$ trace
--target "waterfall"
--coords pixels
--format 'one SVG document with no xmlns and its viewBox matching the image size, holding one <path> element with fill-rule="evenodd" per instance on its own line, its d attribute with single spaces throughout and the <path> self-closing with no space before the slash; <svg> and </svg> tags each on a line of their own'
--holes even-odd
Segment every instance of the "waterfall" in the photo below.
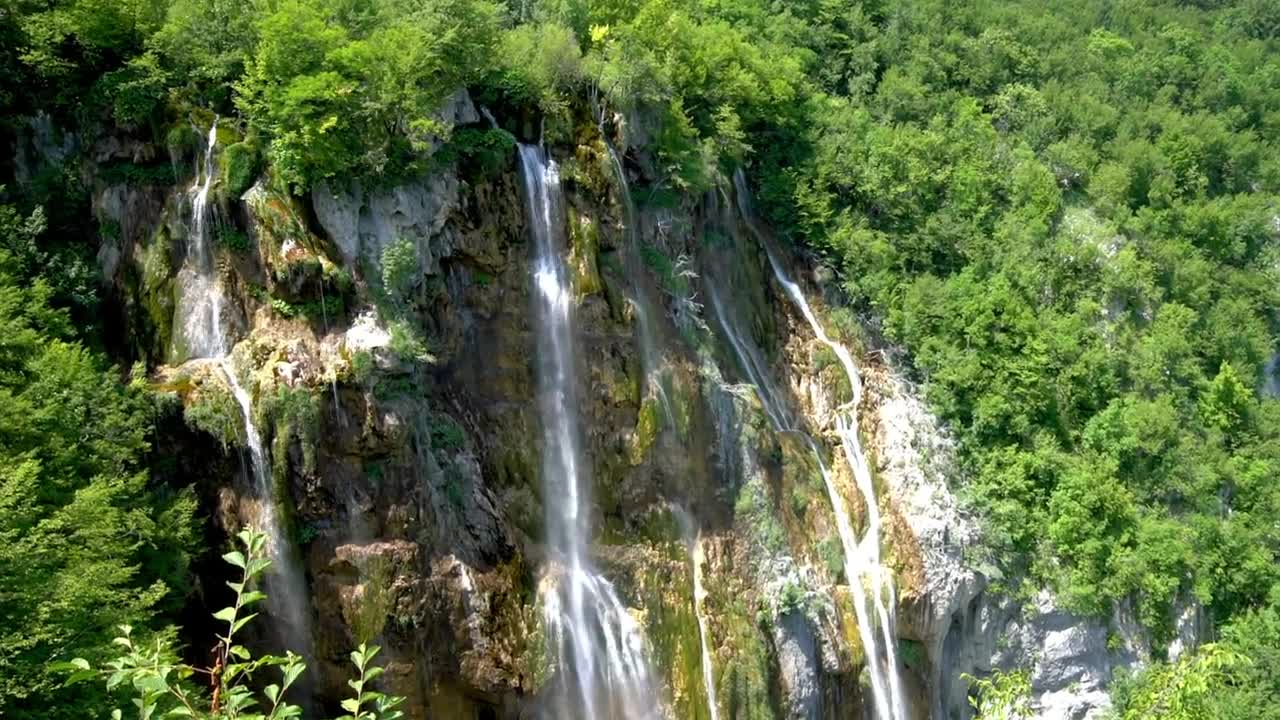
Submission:
<svg viewBox="0 0 1280 720">
<path fill-rule="evenodd" d="M 276 634 L 284 646 L 304 656 L 310 656 L 311 642 L 308 602 L 304 573 L 281 522 L 269 459 L 253 416 L 251 396 L 239 381 L 230 358 L 229 343 L 222 321 L 224 291 L 218 278 L 214 251 L 208 232 L 209 209 L 208 200 L 214 177 L 217 119 L 216 115 L 207 136 L 197 174 L 189 191 L 192 216 L 187 260 L 179 275 L 182 290 L 176 310 L 185 334 L 188 352 L 192 357 L 205 358 L 215 362 L 240 407 L 250 459 L 250 468 L 260 502 L 258 529 L 265 533 L 273 567 L 267 578 L 267 603 L 274 619 L 281 623 Z"/>
<path fill-rule="evenodd" d="M 187 353 L 193 357 L 216 358 L 226 354 L 225 339 L 220 329 L 224 295 L 218 280 L 208 224 L 209 215 L 208 200 L 214 177 L 215 165 L 214 156 L 217 140 L 217 115 L 207 134 L 192 184 L 188 191 L 191 208 L 191 222 L 189 229 L 188 259 L 179 276 L 179 295 L 175 312 L 182 321 L 180 326 L 185 340 Z"/>
<path fill-rule="evenodd" d="M 637 215 L 621 160 L 610 142 L 605 139 L 605 145 L 618 181 L 624 209 L 624 220 L 627 239 L 627 272 L 631 277 L 633 298 L 629 301 L 636 314 L 639 347 L 643 374 L 648 387 L 653 389 L 663 409 L 668 428 L 676 429 L 675 415 L 664 383 L 663 372 L 649 309 L 653 305 L 643 283 L 644 266 L 640 255 L 635 224 Z"/>
<path fill-rule="evenodd" d="M 663 716 L 651 675 L 639 626 L 619 600 L 611 584 L 595 570 L 588 556 L 590 479 L 581 454 L 573 320 L 574 302 L 567 269 L 560 254 L 563 242 L 564 212 L 557 164 L 538 146 L 522 144 L 519 148 L 529 215 L 534 237 L 533 293 L 537 332 L 538 405 L 543 434 L 542 457 L 545 515 L 549 560 L 539 587 L 550 647 L 557 673 L 547 716 L 563 720 L 639 720 Z"/>
<path fill-rule="evenodd" d="M 740 168 L 734 175 L 735 192 L 744 221 L 765 252 L 776 279 L 810 326 L 818 340 L 834 352 L 841 364 L 853 391 L 853 398 L 838 411 L 835 419 L 843 453 L 853 472 L 858 489 L 867 509 L 867 530 L 860 541 L 850 522 L 843 498 L 827 472 L 823 474 L 845 557 L 845 572 L 852 591 L 860 635 L 865 651 L 877 716 L 881 720 L 902 720 L 907 717 L 896 653 L 895 625 L 896 593 L 891 572 L 882 565 L 880 554 L 881 521 L 869 464 L 858 433 L 857 413 L 862 391 L 860 372 L 846 347 L 830 339 L 809 305 L 798 285 L 789 278 L 755 224 L 744 176 Z M 880 632 L 879 638 L 872 628 L 872 609 Z"/>
<path fill-rule="evenodd" d="M 219 365 L 241 410 L 253 475 L 260 502 L 258 529 L 267 534 L 267 546 L 272 562 L 272 571 L 267 577 L 267 605 L 275 619 L 284 624 L 276 627 L 275 634 L 286 648 L 310 660 L 312 650 L 309 615 L 307 607 L 309 601 L 304 573 L 292 543 L 285 533 L 279 512 L 269 459 L 253 417 L 251 397 L 238 380 L 229 357 L 218 358 Z"/>
<path fill-rule="evenodd" d="M 695 615 L 698 624 L 701 654 L 701 667 L 710 720 L 719 720 L 718 705 L 709 645 L 709 632 L 704 603 L 707 593 L 703 585 L 703 565 L 705 558 L 703 548 L 701 531 L 697 528 L 693 519 L 683 508 L 673 506 L 672 511 L 682 529 L 689 556 L 692 584 L 692 596 Z"/>
</svg>

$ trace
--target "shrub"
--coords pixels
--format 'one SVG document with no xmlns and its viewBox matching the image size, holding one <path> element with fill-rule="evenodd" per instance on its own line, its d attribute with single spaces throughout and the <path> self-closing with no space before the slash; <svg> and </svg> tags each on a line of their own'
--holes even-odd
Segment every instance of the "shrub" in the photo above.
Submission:
<svg viewBox="0 0 1280 720">
<path fill-rule="evenodd" d="M 396 302 L 405 302 L 417 284 L 421 275 L 418 251 L 416 245 L 408 239 L 401 239 L 384 248 L 381 257 L 381 277 L 384 291 Z"/>
<path fill-rule="evenodd" d="M 217 227 L 217 235 L 219 243 L 233 252 L 238 253 L 245 253 L 249 248 L 250 243 L 247 233 L 229 224 L 224 224 Z"/>
<path fill-rule="evenodd" d="M 402 320 L 396 320 L 389 323 L 390 342 L 389 347 L 400 359 L 410 362 L 430 362 L 434 359 L 426 343 L 408 321 Z"/>
<path fill-rule="evenodd" d="M 442 413 L 433 413 L 430 432 L 433 449 L 455 450 L 461 448 L 465 441 L 465 433 L 462 427 L 449 415 Z"/>
<path fill-rule="evenodd" d="M 245 551 L 231 551 L 222 558 L 242 571 L 239 581 L 227 583 L 236 592 L 233 604 L 212 614 L 226 634 L 218 637 L 213 668 L 200 668 L 180 662 L 173 640 L 163 635 L 145 641 L 137 639 L 131 626 L 122 625 L 116 643 L 124 653 L 96 669 L 84 657 L 53 665 L 52 669 L 69 674 L 68 685 L 93 679 L 105 680 L 108 690 L 127 690 L 139 718 L 196 717 L 218 720 L 253 717 L 281 720 L 302 716 L 301 708 L 284 701 L 289 690 L 307 668 L 303 658 L 289 650 L 284 657 L 271 655 L 254 657 L 249 649 L 239 644 L 237 635 L 257 614 L 252 608 L 266 599 L 265 593 L 251 589 L 271 565 L 264 533 L 247 528 L 237 535 Z M 341 704 L 351 714 L 345 717 L 366 720 L 397 720 L 404 715 L 398 708 L 404 698 L 386 695 L 373 689 L 370 684 L 382 674 L 382 668 L 370 664 L 380 648 L 362 643 L 350 656 L 359 676 L 348 682 L 355 695 Z M 213 678 L 217 686 L 210 700 L 188 680 L 192 677 Z M 259 686 L 269 668 L 279 668 L 280 680 L 262 687 L 260 700 L 249 685 Z M 120 718 L 124 713 L 118 708 L 110 716 Z M 260 707 L 265 714 L 247 712 Z"/>
<path fill-rule="evenodd" d="M 229 390 L 220 383 L 206 381 L 199 389 L 184 411 L 184 419 L 189 426 L 206 433 L 218 440 L 225 449 L 232 445 L 238 445 L 243 435 L 243 417 L 241 409 Z"/>
<path fill-rule="evenodd" d="M 239 198 L 253 185 L 262 169 L 261 157 L 256 146 L 248 140 L 228 145 L 223 151 L 221 161 L 223 189 L 229 198 Z"/>
</svg>

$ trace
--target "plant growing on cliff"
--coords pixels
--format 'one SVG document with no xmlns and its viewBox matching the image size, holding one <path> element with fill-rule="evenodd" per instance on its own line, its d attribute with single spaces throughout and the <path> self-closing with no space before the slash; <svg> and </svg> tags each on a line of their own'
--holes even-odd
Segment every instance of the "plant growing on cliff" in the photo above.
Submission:
<svg viewBox="0 0 1280 720">
<path fill-rule="evenodd" d="M 1128 681 L 1122 681 L 1114 693 L 1116 704 L 1114 720 L 1143 720 L 1147 718 L 1160 718 L 1164 720 L 1195 720 L 1224 717 L 1220 700 L 1236 684 L 1241 672 L 1250 664 L 1250 660 L 1226 644 L 1208 644 L 1170 664 L 1156 663 Z"/>
<path fill-rule="evenodd" d="M 95 679 L 104 680 L 107 690 L 127 693 L 139 720 L 169 717 L 182 717 L 209 720 L 285 720 L 301 717 L 302 709 L 285 698 L 307 667 L 297 654 L 255 656 L 237 640 L 242 629 L 259 614 L 252 609 L 267 598 L 265 594 L 252 588 L 270 566 L 265 534 L 247 527 L 237 535 L 243 550 L 226 553 L 222 559 L 241 570 L 240 580 L 227 583 L 236 594 L 232 605 L 212 614 L 222 625 L 212 667 L 199 667 L 180 662 L 172 639 L 163 634 L 147 639 L 137 639 L 131 625 L 121 625 L 115 642 L 124 653 L 95 667 L 89 660 L 79 657 L 55 667 L 68 674 L 68 685 Z M 350 682 L 356 696 L 341 702 L 348 714 L 339 720 L 397 720 L 403 714 L 396 708 L 404 699 L 381 693 L 368 687 L 383 671 L 370 663 L 380 649 L 362 644 L 350 656 L 360 675 Z M 277 667 L 280 681 L 263 686 L 259 693 L 250 688 L 258 672 Z M 211 687 L 207 697 L 196 680 Z M 123 718 L 123 710 L 115 709 L 112 718 Z"/>
<path fill-rule="evenodd" d="M 221 444 L 224 449 L 239 445 L 244 436 L 243 417 L 240 407 L 228 388 L 222 382 L 206 379 L 200 386 L 189 403 L 187 403 L 183 413 L 184 419 L 189 426 L 209 434 Z"/>
<path fill-rule="evenodd" d="M 411 240 L 402 238 L 384 248 L 380 257 L 382 288 L 393 302 L 402 305 L 409 303 L 410 295 L 418 283 L 421 276 L 421 265 L 417 245 Z"/>
<path fill-rule="evenodd" d="M 274 431 L 272 449 L 273 470 L 278 477 L 284 477 L 288 469 L 288 451 L 290 443 L 295 437 L 299 442 L 303 455 L 303 470 L 307 473 L 314 473 L 321 417 L 320 400 L 311 389 L 303 385 L 293 386 L 282 383 L 276 385 L 273 392 L 265 393 L 258 413 L 272 425 Z"/>
<path fill-rule="evenodd" d="M 976 713 L 975 720 L 1028 720 L 1032 717 L 1030 676 L 1027 671 L 1022 670 L 1006 673 L 1000 670 L 995 670 L 990 677 L 979 678 L 963 673 L 961 678 L 970 684 L 969 703 Z"/>
</svg>

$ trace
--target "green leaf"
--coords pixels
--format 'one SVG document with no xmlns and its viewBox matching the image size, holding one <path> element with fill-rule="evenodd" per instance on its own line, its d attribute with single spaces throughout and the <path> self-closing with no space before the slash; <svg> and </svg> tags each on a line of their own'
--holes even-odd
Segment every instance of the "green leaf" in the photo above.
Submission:
<svg viewBox="0 0 1280 720">
<path fill-rule="evenodd" d="M 281 688 L 275 684 L 270 684 L 263 689 L 264 695 L 274 704 L 278 703 L 278 699 Z"/>
<path fill-rule="evenodd" d="M 236 617 L 237 610 L 233 607 L 226 607 L 212 614 L 214 619 L 224 622 L 232 622 Z"/>
<path fill-rule="evenodd" d="M 359 709 L 359 702 L 354 698 L 343 699 L 341 703 L 342 709 L 350 713 L 355 714 Z"/>
<path fill-rule="evenodd" d="M 222 556 L 223 560 L 232 565 L 244 569 L 246 565 L 246 561 L 244 555 L 238 551 L 231 551 Z"/>
<path fill-rule="evenodd" d="M 285 687 L 291 686 L 302 672 L 306 669 L 306 664 L 298 660 L 285 667 L 284 672 L 284 683 Z"/>
<path fill-rule="evenodd" d="M 250 614 L 235 621 L 232 627 L 232 633 L 238 632 L 242 627 L 257 616 L 257 613 L 250 613 Z"/>
</svg>

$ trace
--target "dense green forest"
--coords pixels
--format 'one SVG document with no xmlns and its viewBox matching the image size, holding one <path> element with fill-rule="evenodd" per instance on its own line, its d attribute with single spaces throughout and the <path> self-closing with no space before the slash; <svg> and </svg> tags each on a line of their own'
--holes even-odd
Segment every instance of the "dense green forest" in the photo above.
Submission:
<svg viewBox="0 0 1280 720">
<path fill-rule="evenodd" d="M 9 0 L 0 12 L 0 123 L 43 112 L 85 132 L 111 125 L 174 147 L 193 142 L 187 118 L 194 108 L 240 119 L 247 134 L 228 150 L 227 184 L 244 189 L 264 166 L 297 194 L 328 178 L 355 176 L 386 182 L 423 172 L 442 157 L 484 157 L 512 145 L 503 130 L 450 133 L 433 112 L 460 86 L 486 105 L 538 115 L 549 138 L 572 131 L 572 99 L 590 95 L 652 132 L 661 176 L 643 195 L 650 204 L 712 188 L 744 165 L 762 209 L 779 233 L 832 267 L 867 324 L 902 349 L 933 407 L 960 437 L 966 500 L 985 523 L 995 563 L 1012 594 L 1054 587 L 1073 609 L 1096 614 L 1127 601 L 1157 638 L 1170 635 L 1174 601 L 1193 597 L 1205 606 L 1224 647 L 1248 660 L 1159 668 L 1118 688 L 1120 708 L 1141 716 L 1152 683 L 1180 684 L 1201 668 L 1212 689 L 1168 717 L 1280 718 L 1280 404 L 1271 394 L 1280 326 L 1280 5 L 1270 0 L 979 2 L 856 0 L 556 0 L 497 3 L 468 0 Z M 110 353 L 99 321 L 94 259 L 98 234 L 76 173 L 64 170 L 5 187 L 0 202 L 0 716 L 77 717 L 104 701 L 86 684 L 64 690 L 49 661 L 109 657 L 116 623 L 164 633 L 184 601 L 190 553 L 198 552 L 194 501 L 189 492 L 162 482 L 149 448 L 156 401 Z M 423 153 L 442 136 L 447 153 Z"/>
</svg>

